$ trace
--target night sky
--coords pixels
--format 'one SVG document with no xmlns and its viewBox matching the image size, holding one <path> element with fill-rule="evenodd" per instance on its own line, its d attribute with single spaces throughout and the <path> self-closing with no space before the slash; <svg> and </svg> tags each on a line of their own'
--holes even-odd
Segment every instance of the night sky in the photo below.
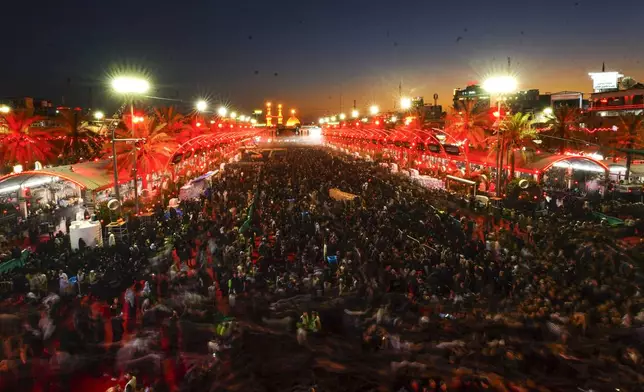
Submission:
<svg viewBox="0 0 644 392">
<path fill-rule="evenodd" d="M 383 108 L 392 108 L 402 80 L 403 95 L 423 95 L 428 102 L 438 92 L 440 103 L 449 104 L 453 89 L 484 78 L 489 73 L 507 68 L 507 57 L 512 57 L 512 71 L 517 74 L 522 89 L 539 88 L 542 92 L 568 90 L 591 92 L 591 82 L 586 73 L 600 70 L 604 60 L 608 70 L 618 70 L 638 80 L 644 80 L 643 24 L 644 0 L 625 0 L 613 5 L 605 0 L 479 1 L 382 0 L 206 1 L 133 0 L 127 1 L 70 0 L 52 1 L 37 0 L 2 3 L 3 60 L 0 64 L 0 97 L 32 96 L 50 99 L 59 105 L 64 95 L 68 105 L 90 106 L 90 87 L 93 106 L 110 110 L 119 100 L 106 94 L 108 76 L 121 70 L 144 69 L 152 78 L 156 96 L 181 99 L 189 103 L 205 95 L 215 102 L 224 101 L 246 112 L 261 106 L 265 100 L 280 101 L 310 118 L 351 108 L 354 98 L 362 109 L 375 102 Z"/>
</svg>

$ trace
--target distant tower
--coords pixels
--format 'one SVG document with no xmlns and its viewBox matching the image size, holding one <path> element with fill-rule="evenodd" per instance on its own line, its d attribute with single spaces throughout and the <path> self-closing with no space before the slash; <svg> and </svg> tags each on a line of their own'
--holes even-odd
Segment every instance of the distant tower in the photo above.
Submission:
<svg viewBox="0 0 644 392">
<path fill-rule="evenodd" d="M 271 106 L 272 106 L 270 102 L 267 102 L 266 105 L 266 126 L 268 127 L 272 126 L 272 119 Z"/>
<path fill-rule="evenodd" d="M 282 104 L 278 104 L 278 119 L 277 121 L 278 125 L 281 125 L 283 122 L 282 108 Z"/>
<path fill-rule="evenodd" d="M 602 72 L 605 72 L 605 62 L 603 62 L 602 65 Z"/>
</svg>

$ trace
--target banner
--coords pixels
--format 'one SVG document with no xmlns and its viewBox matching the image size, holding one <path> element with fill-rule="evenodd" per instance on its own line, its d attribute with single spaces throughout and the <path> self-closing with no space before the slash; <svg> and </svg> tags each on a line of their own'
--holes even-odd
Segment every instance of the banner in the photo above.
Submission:
<svg viewBox="0 0 644 392">
<path fill-rule="evenodd" d="M 332 199 L 340 201 L 345 200 L 352 200 L 359 196 L 354 194 L 344 192 L 336 188 L 331 188 L 333 189 L 329 189 L 329 195 Z"/>
</svg>

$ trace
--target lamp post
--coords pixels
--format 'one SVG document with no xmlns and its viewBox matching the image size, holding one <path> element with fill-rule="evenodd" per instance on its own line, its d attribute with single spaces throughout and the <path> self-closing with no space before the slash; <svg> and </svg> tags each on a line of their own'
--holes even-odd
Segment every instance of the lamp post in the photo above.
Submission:
<svg viewBox="0 0 644 392">
<path fill-rule="evenodd" d="M 483 88 L 488 92 L 492 94 L 497 94 L 497 111 L 498 115 L 497 136 L 497 174 L 496 193 L 497 197 L 501 197 L 502 171 L 503 153 L 502 149 L 505 144 L 504 135 L 501 135 L 501 97 L 504 95 L 515 91 L 517 87 L 517 83 L 516 79 L 508 75 L 503 76 L 497 76 L 487 79 L 483 84 Z"/>
<path fill-rule="evenodd" d="M 130 104 L 131 126 L 132 135 L 134 136 L 134 127 L 135 121 L 133 105 L 135 95 L 145 94 L 150 89 L 150 85 L 148 81 L 144 79 L 136 77 L 128 77 L 127 76 L 114 78 L 111 83 L 113 90 L 118 93 L 125 95 Z M 135 204 L 135 209 L 137 216 L 139 212 L 138 181 L 137 164 L 137 150 L 136 143 L 146 139 L 136 138 L 115 139 L 115 126 L 112 130 L 112 147 L 114 175 L 114 185 L 116 198 L 120 201 L 120 195 L 118 181 L 118 171 L 116 153 L 116 142 L 134 142 L 134 163 L 133 172 L 134 182 Z"/>
</svg>

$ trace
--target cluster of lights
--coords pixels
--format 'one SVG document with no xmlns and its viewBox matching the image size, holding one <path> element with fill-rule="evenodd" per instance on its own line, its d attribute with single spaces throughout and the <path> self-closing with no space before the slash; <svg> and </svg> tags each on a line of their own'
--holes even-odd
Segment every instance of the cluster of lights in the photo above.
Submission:
<svg viewBox="0 0 644 392">
<path fill-rule="evenodd" d="M 226 106 L 221 106 L 217 109 L 216 113 L 219 117 L 224 118 L 228 118 L 242 122 L 249 122 L 253 123 L 253 119 L 249 116 L 239 114 L 235 111 L 230 111 Z M 209 105 L 207 101 L 203 100 L 196 101 L 195 107 L 198 112 L 207 112 Z M 211 119 L 210 123 L 213 124 L 217 121 Z"/>
</svg>

